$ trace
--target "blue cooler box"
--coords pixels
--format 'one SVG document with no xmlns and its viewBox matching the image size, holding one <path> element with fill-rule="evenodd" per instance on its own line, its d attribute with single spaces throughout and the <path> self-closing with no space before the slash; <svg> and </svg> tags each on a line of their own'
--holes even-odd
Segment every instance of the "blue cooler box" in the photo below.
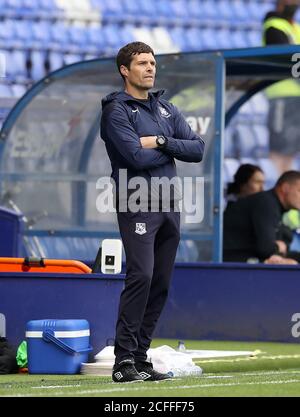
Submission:
<svg viewBox="0 0 300 417">
<path fill-rule="evenodd" d="M 89 344 L 90 335 L 89 324 L 87 320 L 62 320 L 47 319 L 43 320 L 33 320 L 28 322 L 26 328 L 27 351 L 28 359 L 28 370 L 30 374 L 75 374 L 80 372 L 81 363 L 86 363 L 88 360 L 88 354 L 92 349 Z"/>
</svg>

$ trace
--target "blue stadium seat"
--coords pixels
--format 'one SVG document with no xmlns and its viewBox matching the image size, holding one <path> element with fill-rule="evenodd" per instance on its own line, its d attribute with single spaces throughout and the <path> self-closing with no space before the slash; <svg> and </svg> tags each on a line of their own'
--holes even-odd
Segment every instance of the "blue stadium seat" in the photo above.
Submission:
<svg viewBox="0 0 300 417">
<path fill-rule="evenodd" d="M 31 46 L 33 38 L 33 32 L 32 27 L 33 25 L 26 20 L 17 20 L 19 21 L 14 20 L 16 21 L 11 21 L 12 25 L 16 38 L 22 41 L 23 47 L 27 48 Z"/>
<path fill-rule="evenodd" d="M 256 142 L 254 133 L 250 125 L 244 124 L 236 124 L 232 137 L 232 139 L 235 155 L 237 158 L 248 157 L 255 157 L 256 147 Z"/>
<path fill-rule="evenodd" d="M 185 31 L 186 45 L 186 51 L 199 51 L 202 49 L 201 36 L 201 30 L 198 28 L 190 28 Z"/>
<path fill-rule="evenodd" d="M 13 94 L 9 85 L 0 83 L 0 98 L 2 98 L 11 97 Z"/>
<path fill-rule="evenodd" d="M 255 123 L 252 127 L 256 138 L 256 142 L 257 146 L 256 151 L 255 153 L 257 157 L 267 157 L 269 153 L 269 132 L 268 128 L 264 125 L 256 125 Z"/>
<path fill-rule="evenodd" d="M 48 58 L 50 68 L 50 72 L 52 72 L 62 67 L 63 67 L 64 63 L 63 58 L 63 54 L 60 52 L 50 51 Z"/>
<path fill-rule="evenodd" d="M 31 60 L 31 67 L 30 74 L 32 79 L 36 81 L 40 80 L 42 78 L 46 75 L 45 68 L 45 52 L 41 51 L 32 51 L 30 56 Z"/>
<path fill-rule="evenodd" d="M 171 17 L 170 5 L 168 0 L 161 0 L 156 3 L 157 10 L 157 14 L 163 17 Z"/>
<path fill-rule="evenodd" d="M 50 29 L 51 41 L 52 43 L 57 45 L 57 47 L 61 50 L 63 49 L 68 50 L 68 45 L 69 47 L 70 41 L 68 27 L 62 23 L 61 22 L 57 22 L 57 23 L 52 24 Z"/>
<path fill-rule="evenodd" d="M 228 184 L 227 183 L 232 181 L 235 173 L 240 165 L 240 161 L 238 159 L 230 158 L 225 158 L 224 161 L 223 174 L 224 172 L 224 184 Z"/>
<path fill-rule="evenodd" d="M 12 92 L 14 97 L 20 98 L 21 97 L 26 93 L 27 89 L 25 85 L 21 84 L 12 84 L 11 87 Z"/>
<path fill-rule="evenodd" d="M 0 23 L 0 40 L 2 44 L 1 46 L 4 48 L 22 48 L 24 42 L 20 39 L 17 38 L 15 32 L 15 25 L 13 20 L 9 19 L 6 19 Z"/>
<path fill-rule="evenodd" d="M 87 44 L 88 36 L 88 32 L 86 28 L 84 27 L 74 26 L 70 26 L 68 29 L 68 31 L 70 42 L 76 45 L 85 47 Z"/>
<path fill-rule="evenodd" d="M 203 17 L 212 18 L 218 18 L 218 12 L 216 9 L 216 4 L 214 1 L 208 0 L 204 0 L 202 3 L 202 15 Z"/>
<path fill-rule="evenodd" d="M 185 32 L 185 31 L 182 27 L 178 26 L 169 29 L 169 33 L 173 44 L 180 48 L 181 51 L 186 51 L 188 48 L 188 43 L 186 39 Z"/>
<path fill-rule="evenodd" d="M 65 54 L 64 57 L 64 64 L 67 65 L 73 64 L 73 63 L 82 61 L 83 59 L 82 55 L 78 54 Z"/>
<path fill-rule="evenodd" d="M 248 8 L 248 3 L 245 4 L 245 3 L 239 0 L 233 0 L 230 5 L 230 9 L 232 12 L 233 18 L 232 16 L 231 20 L 246 21 L 249 19 Z"/>
<path fill-rule="evenodd" d="M 113 24 L 108 24 L 104 26 L 103 25 L 102 31 L 103 29 L 103 35 L 106 43 L 108 47 L 113 48 L 118 48 L 121 43 L 121 42 L 118 31 L 118 26 Z"/>
<path fill-rule="evenodd" d="M 232 48 L 244 48 L 249 47 L 249 43 L 244 30 L 239 30 L 239 29 L 237 30 L 233 30 L 230 35 L 231 40 L 232 44 Z"/>
<path fill-rule="evenodd" d="M 227 0 L 219 0 L 221 1 L 217 2 L 216 3 L 217 14 L 219 17 L 220 18 L 228 20 L 234 20 L 236 19 L 231 2 Z"/>
<path fill-rule="evenodd" d="M 104 17 L 107 16 L 122 16 L 122 14 L 125 14 L 125 9 L 123 6 L 123 2 L 119 0 L 114 1 L 106 0 L 89 0 L 93 2 L 92 3 L 93 7 L 97 7 L 101 10 Z"/>
<path fill-rule="evenodd" d="M 203 13 L 202 4 L 197 0 L 190 0 L 186 5 L 188 8 L 189 15 L 194 18 L 201 19 L 203 19 Z"/>
<path fill-rule="evenodd" d="M 207 28 L 202 30 L 202 45 L 203 49 L 209 50 L 216 49 L 217 45 L 216 46 L 215 31 L 216 30 Z"/>
<path fill-rule="evenodd" d="M 232 43 L 231 33 L 229 29 L 227 28 L 220 28 L 220 29 L 216 31 L 215 37 L 216 47 L 222 49 L 229 49 L 233 47 L 233 41 Z"/>
<path fill-rule="evenodd" d="M 25 51 L 18 50 L 14 50 L 6 55 L 9 57 L 7 58 L 10 65 L 7 66 L 7 72 L 8 78 L 14 81 L 19 82 L 24 82 L 28 80 L 27 63 L 27 52 Z"/>
<path fill-rule="evenodd" d="M 90 27 L 88 28 L 86 33 L 87 37 L 87 41 L 88 47 L 94 47 L 98 49 L 99 50 L 103 48 L 105 44 L 105 40 L 103 34 L 102 28 L 94 26 L 96 27 Z"/>
<path fill-rule="evenodd" d="M 257 164 L 261 167 L 265 174 L 266 180 L 265 188 L 267 189 L 273 187 L 275 184 L 279 176 L 279 173 L 273 161 L 268 158 L 261 158 L 257 160 Z"/>
<path fill-rule="evenodd" d="M 143 14 L 148 15 L 146 16 L 156 17 L 158 12 L 157 9 L 157 2 L 153 2 L 152 0 L 140 0 L 140 7 Z"/>
<path fill-rule="evenodd" d="M 48 46 L 52 41 L 51 28 L 52 24 L 48 21 L 42 21 L 33 24 L 28 22 L 28 26 L 32 26 L 33 40 L 33 45 L 35 45 L 35 47 L 40 47 L 46 49 Z"/>
<path fill-rule="evenodd" d="M 179 18 L 183 23 L 187 23 L 190 17 L 189 12 L 189 10 L 187 6 L 187 2 L 182 0 L 175 0 L 171 2 L 170 3 L 171 8 L 170 12 L 172 17 L 172 12 L 174 13 L 174 17 Z"/>
<path fill-rule="evenodd" d="M 271 11 L 275 9 L 275 5 L 271 3 L 263 3 L 260 1 L 256 1 L 252 0 L 247 3 L 247 7 L 248 15 L 253 19 L 261 22 L 264 18 L 267 12 Z"/>
<path fill-rule="evenodd" d="M 248 43 L 249 47 L 257 47 L 262 46 L 262 35 L 261 31 L 253 30 L 251 30 L 247 32 Z"/>
<path fill-rule="evenodd" d="M 127 44 L 135 40 L 134 31 L 134 25 L 130 24 L 126 24 L 121 26 L 120 25 L 119 30 L 120 37 L 122 40 L 122 44 Z"/>
<path fill-rule="evenodd" d="M 93 261 L 95 258 L 99 249 L 100 239 L 89 238 L 79 237 L 48 237 L 44 236 L 42 237 L 38 237 L 38 243 L 43 255 L 47 258 L 66 259 L 88 260 Z M 32 244 L 33 247 L 37 245 Z"/>
</svg>

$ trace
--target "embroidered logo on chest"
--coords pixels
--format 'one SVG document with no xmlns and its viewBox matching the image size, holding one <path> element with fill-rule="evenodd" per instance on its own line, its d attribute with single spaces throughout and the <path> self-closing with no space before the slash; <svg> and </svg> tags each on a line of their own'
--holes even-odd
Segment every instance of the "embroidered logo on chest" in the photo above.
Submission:
<svg viewBox="0 0 300 417">
<path fill-rule="evenodd" d="M 165 118 L 169 118 L 171 115 L 164 107 L 160 106 L 158 106 L 160 113 L 161 116 Z"/>
</svg>

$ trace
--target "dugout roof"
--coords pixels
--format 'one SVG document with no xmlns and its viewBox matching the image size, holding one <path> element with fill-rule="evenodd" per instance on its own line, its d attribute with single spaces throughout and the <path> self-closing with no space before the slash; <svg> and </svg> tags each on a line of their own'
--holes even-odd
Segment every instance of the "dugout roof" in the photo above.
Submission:
<svg viewBox="0 0 300 417">
<path fill-rule="evenodd" d="M 118 236 L 115 214 L 100 214 L 96 207 L 98 192 L 96 185 L 98 177 L 109 176 L 111 171 L 103 142 L 99 136 L 99 123 L 101 115 L 101 99 L 110 92 L 122 89 L 121 79 L 116 69 L 114 59 L 97 59 L 69 65 L 51 73 L 32 87 L 18 102 L 7 117 L 0 133 L 0 204 L 18 209 L 34 221 L 26 233 L 39 235 L 80 236 L 85 237 Z M 200 164 L 177 163 L 180 177 L 204 177 L 204 196 L 198 204 L 199 212 L 195 222 L 186 222 L 187 215 L 193 209 L 192 198 L 195 194 L 195 183 L 186 187 L 187 203 L 182 218 L 182 239 L 190 244 L 188 254 L 194 253 L 193 261 L 220 261 L 222 248 L 222 226 L 223 196 L 222 183 L 223 141 L 224 127 L 243 104 L 253 95 L 272 83 L 290 77 L 293 64 L 292 57 L 300 59 L 300 46 L 276 46 L 272 47 L 162 55 L 157 57 L 158 69 L 155 89 L 166 89 L 165 96 L 180 108 L 193 128 L 201 133 L 207 143 L 204 161 Z"/>
</svg>

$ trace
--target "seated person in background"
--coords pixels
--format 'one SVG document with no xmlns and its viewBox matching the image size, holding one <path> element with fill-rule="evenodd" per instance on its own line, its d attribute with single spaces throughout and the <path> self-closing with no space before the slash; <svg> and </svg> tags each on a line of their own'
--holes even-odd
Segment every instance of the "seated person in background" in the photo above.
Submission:
<svg viewBox="0 0 300 417">
<path fill-rule="evenodd" d="M 233 182 L 229 183 L 226 192 L 228 202 L 235 201 L 242 197 L 246 197 L 247 196 L 258 192 L 263 191 L 264 187 L 265 177 L 262 169 L 258 166 L 250 164 L 242 164 L 235 173 Z"/>
<path fill-rule="evenodd" d="M 282 230 L 282 217 L 283 213 L 293 208 L 300 209 L 300 171 L 287 171 L 281 175 L 273 189 L 256 193 L 239 199 L 235 203 L 227 205 L 224 214 L 223 260 L 226 262 L 246 262 L 251 259 L 255 259 L 259 262 L 263 262 L 274 255 L 300 260 L 300 254 L 296 252 L 288 252 L 288 245 L 285 241 L 284 237 L 278 237 L 278 232 Z"/>
</svg>

